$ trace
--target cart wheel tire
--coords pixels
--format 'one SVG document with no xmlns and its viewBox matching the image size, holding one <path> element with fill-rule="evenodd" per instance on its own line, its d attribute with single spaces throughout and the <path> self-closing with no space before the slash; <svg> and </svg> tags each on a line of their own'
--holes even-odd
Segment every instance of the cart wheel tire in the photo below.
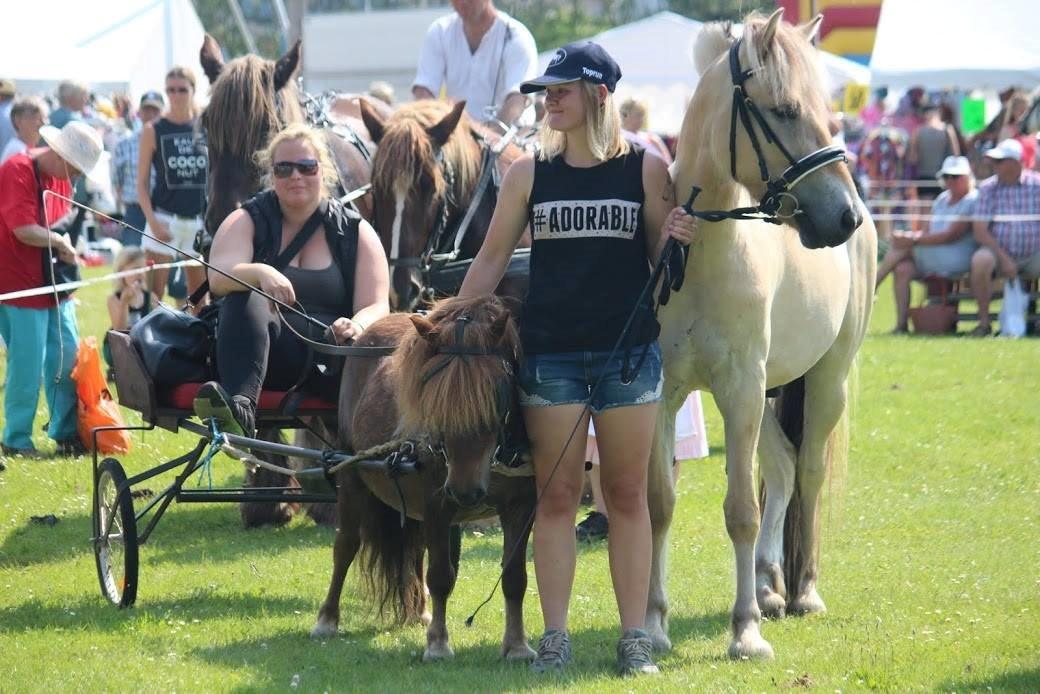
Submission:
<svg viewBox="0 0 1040 694">
<path fill-rule="evenodd" d="M 94 551 L 99 581 L 102 593 L 112 603 L 122 608 L 132 606 L 136 600 L 139 563 L 137 527 L 131 492 L 126 483 L 127 477 L 121 464 L 112 457 L 102 461 L 97 474 L 94 493 Z"/>
</svg>

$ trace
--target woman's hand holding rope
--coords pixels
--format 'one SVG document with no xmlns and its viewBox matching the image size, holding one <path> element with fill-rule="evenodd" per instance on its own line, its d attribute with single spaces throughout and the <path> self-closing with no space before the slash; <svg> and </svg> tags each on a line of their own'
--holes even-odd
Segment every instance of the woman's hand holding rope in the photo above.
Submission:
<svg viewBox="0 0 1040 694">
<path fill-rule="evenodd" d="M 259 279 L 259 284 L 261 289 L 268 294 L 287 305 L 292 306 L 296 303 L 295 291 L 289 279 L 283 274 L 275 268 L 265 265 L 257 265 L 261 269 Z"/>
<path fill-rule="evenodd" d="M 336 342 L 339 345 L 349 344 L 349 342 L 358 338 L 364 330 L 364 326 L 359 321 L 346 317 L 340 317 L 333 322 L 330 327 Z"/>
</svg>

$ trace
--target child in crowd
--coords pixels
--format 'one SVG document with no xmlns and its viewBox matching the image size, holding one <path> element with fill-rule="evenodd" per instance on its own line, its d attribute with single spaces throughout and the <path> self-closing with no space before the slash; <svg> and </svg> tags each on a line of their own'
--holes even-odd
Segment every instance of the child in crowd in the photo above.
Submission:
<svg viewBox="0 0 1040 694">
<path fill-rule="evenodd" d="M 158 304 L 159 300 L 148 288 L 145 272 L 114 279 L 114 292 L 106 299 L 112 329 L 126 331 Z M 137 246 L 124 246 L 115 259 L 115 272 L 121 272 L 138 269 L 143 270 L 147 267 L 146 252 Z M 102 349 L 107 364 L 112 365 L 111 354 L 106 340 Z"/>
</svg>

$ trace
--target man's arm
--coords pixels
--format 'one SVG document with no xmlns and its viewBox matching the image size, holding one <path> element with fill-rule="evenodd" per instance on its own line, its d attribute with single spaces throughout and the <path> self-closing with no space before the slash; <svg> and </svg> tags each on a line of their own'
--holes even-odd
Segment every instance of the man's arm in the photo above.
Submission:
<svg viewBox="0 0 1040 694">
<path fill-rule="evenodd" d="M 428 99 L 433 99 L 437 97 L 427 88 L 417 84 L 412 86 L 412 95 L 415 100 Z"/>
<path fill-rule="evenodd" d="M 497 114 L 497 118 L 508 125 L 516 121 L 527 107 L 529 102 L 529 97 L 518 92 L 508 94 Z"/>
<path fill-rule="evenodd" d="M 502 53 L 503 69 L 503 98 L 497 117 L 501 121 L 509 125 L 519 118 L 530 102 L 528 97 L 520 93 L 520 83 L 537 76 L 537 48 L 533 37 L 526 27 L 513 19 L 512 34 Z"/>
<path fill-rule="evenodd" d="M 59 234 L 36 224 L 32 224 L 14 228 L 13 233 L 16 239 L 24 245 L 43 248 L 50 246 L 54 248 L 63 262 L 74 263 L 76 258 L 76 253 L 70 241 L 68 236 Z"/>
<path fill-rule="evenodd" d="M 412 88 L 412 94 L 415 99 L 434 99 L 445 79 L 446 73 L 446 63 L 440 25 L 436 21 L 430 25 L 424 38 L 420 53 L 416 75 Z"/>
</svg>

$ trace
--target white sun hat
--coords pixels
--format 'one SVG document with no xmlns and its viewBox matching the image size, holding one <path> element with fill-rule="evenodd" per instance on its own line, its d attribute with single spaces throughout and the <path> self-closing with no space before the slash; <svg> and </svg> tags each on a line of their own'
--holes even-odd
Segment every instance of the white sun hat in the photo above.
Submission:
<svg viewBox="0 0 1040 694">
<path fill-rule="evenodd" d="M 937 179 L 947 175 L 958 176 L 965 176 L 972 174 L 969 160 L 965 156 L 947 156 L 944 160 L 941 168 L 937 174 Z"/>
<path fill-rule="evenodd" d="M 103 147 L 102 139 L 94 128 L 81 121 L 74 120 L 69 122 L 60 130 L 50 125 L 41 127 L 40 135 L 47 145 L 64 160 L 84 174 L 91 182 L 104 183 L 107 173 L 101 163 Z"/>
</svg>

